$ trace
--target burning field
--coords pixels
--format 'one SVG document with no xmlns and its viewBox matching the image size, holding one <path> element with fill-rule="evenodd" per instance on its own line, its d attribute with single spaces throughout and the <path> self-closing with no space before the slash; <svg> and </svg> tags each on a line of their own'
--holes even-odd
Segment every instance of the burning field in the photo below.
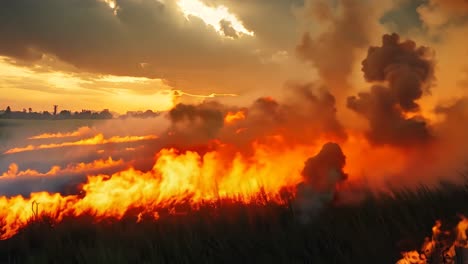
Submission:
<svg viewBox="0 0 468 264">
<path fill-rule="evenodd" d="M 411 233 L 437 218 L 441 210 L 449 217 L 468 209 L 462 205 L 468 194 L 461 175 L 455 171 L 463 168 L 466 149 L 463 121 L 468 120 L 468 109 L 465 98 L 450 106 L 439 106 L 436 111 L 444 117 L 437 123 L 422 115 L 417 100 L 427 94 L 434 78 L 434 62 L 431 50 L 395 35 L 384 35 L 381 45 L 370 48 L 362 68 L 366 81 L 373 83 L 369 90 L 347 98 L 347 107 L 369 123 L 366 129 L 347 127 L 338 120 L 334 96 L 323 87 L 311 83 L 287 85 L 288 94 L 282 102 L 268 96 L 260 98 L 247 107 L 232 107 L 210 100 L 197 105 L 178 104 L 170 111 L 150 120 L 111 120 L 77 128 L 72 131 L 52 131 L 29 135 L 11 133 L 4 146 L 2 164 L 7 168 L 0 177 L 0 238 L 5 248 L 3 261 L 20 260 L 20 252 L 75 243 L 85 252 L 72 253 L 73 262 L 88 258 L 92 246 L 103 247 L 102 258 L 114 258 L 106 251 L 119 245 L 113 244 L 108 248 L 100 244 L 113 237 L 132 240 L 150 232 L 148 246 L 153 248 L 134 260 L 172 259 L 165 243 L 181 248 L 196 243 L 180 261 L 192 261 L 195 253 L 205 256 L 212 261 L 221 260 L 214 250 L 243 250 L 240 246 L 232 248 L 228 238 L 243 243 L 260 243 L 262 239 L 268 239 L 266 250 L 273 250 L 290 240 L 299 248 L 284 248 L 283 259 L 296 251 L 294 259 L 337 259 L 333 262 L 376 256 L 386 250 L 387 261 L 397 257 L 395 241 L 409 235 L 417 239 L 423 238 Z M 369 248 L 373 242 L 355 230 L 372 233 L 381 240 L 374 252 Z M 466 228 L 458 233 L 456 243 L 466 245 Z M 235 259 L 239 260 L 255 246 L 250 244 Z M 443 179 L 454 184 L 440 188 L 439 183 Z M 411 259 L 413 250 L 403 252 L 404 259 Z M 355 244 L 362 239 L 362 249 L 355 253 Z M 164 236 L 176 236 L 172 242 L 164 242 Z M 419 218 L 422 222 L 417 223 L 417 215 L 428 214 L 433 207 L 434 212 Z M 205 253 L 204 243 L 211 244 Z M 457 203 L 451 207 L 442 203 Z M 66 254 L 61 249 L 55 254 Z M 259 255 L 263 262 L 267 256 Z"/>
<path fill-rule="evenodd" d="M 464 174 L 468 153 L 468 101 L 465 97 L 423 112 L 421 100 L 430 95 L 435 79 L 435 54 L 431 49 L 394 34 L 385 34 L 378 45 L 370 47 L 362 63 L 362 73 L 368 87 L 356 94 L 335 96 L 323 83 L 286 83 L 284 98 L 261 97 L 244 106 L 232 106 L 208 99 L 196 104 L 177 103 L 171 110 L 147 119 L 114 119 L 88 123 L 72 124 L 66 129 L 29 129 L 27 122 L 19 124 L 2 120 L 0 178 L 0 263 L 54 263 L 65 259 L 73 263 L 212 263 L 266 262 L 305 263 L 394 263 L 402 256 L 401 263 L 447 263 L 466 254 L 467 242 L 468 187 Z M 306 35 L 297 50 L 305 57 L 312 56 L 308 47 L 310 40 Z M 437 219 L 443 219 L 434 226 L 432 236 L 426 233 Z"/>
</svg>

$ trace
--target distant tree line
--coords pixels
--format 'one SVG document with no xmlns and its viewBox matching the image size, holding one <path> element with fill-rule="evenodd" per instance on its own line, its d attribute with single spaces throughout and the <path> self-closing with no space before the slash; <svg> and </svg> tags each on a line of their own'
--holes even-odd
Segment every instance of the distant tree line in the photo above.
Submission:
<svg viewBox="0 0 468 264">
<path fill-rule="evenodd" d="M 67 110 L 63 110 L 57 113 L 57 109 L 55 106 L 53 114 L 47 111 L 39 112 L 33 112 L 31 108 L 20 111 L 14 111 L 13 112 L 9 105 L 4 111 L 0 111 L 0 119 L 26 119 L 49 120 L 56 119 L 60 120 L 67 119 L 112 119 L 113 117 L 112 113 L 107 109 L 97 112 L 89 110 L 83 110 L 80 112 L 76 111 L 74 112 Z"/>
<path fill-rule="evenodd" d="M 41 112 L 33 112 L 32 108 L 25 108 L 21 111 L 13 111 L 9 105 L 5 110 L 0 110 L 0 119 L 23 119 L 46 120 L 54 120 L 77 119 L 111 119 L 115 117 L 107 108 L 101 111 L 82 110 L 81 112 L 76 111 L 74 112 L 68 110 L 64 110 L 58 111 L 58 106 L 54 106 L 54 111 L 52 112 L 45 111 Z M 126 114 L 118 116 L 120 119 L 133 118 L 153 118 L 159 116 L 160 113 L 148 110 L 146 111 L 128 111 Z"/>
</svg>

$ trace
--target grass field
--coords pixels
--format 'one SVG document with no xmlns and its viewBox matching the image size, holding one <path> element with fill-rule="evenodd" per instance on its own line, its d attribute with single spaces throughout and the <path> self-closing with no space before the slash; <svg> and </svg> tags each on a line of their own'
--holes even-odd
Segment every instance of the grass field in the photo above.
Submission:
<svg viewBox="0 0 468 264">
<path fill-rule="evenodd" d="M 122 222 L 109 219 L 96 223 L 91 216 L 66 219 L 58 224 L 54 224 L 46 216 L 32 221 L 19 234 L 8 240 L 0 241 L 0 263 L 324 263 L 394 263 L 399 257 L 399 251 L 408 249 L 399 248 L 399 242 L 405 240 L 407 245 L 419 247 L 425 236 L 429 236 L 434 220 L 441 218 L 444 223 L 443 228 L 453 228 L 457 222 L 456 213 L 468 213 L 468 185 L 457 185 L 443 184 L 440 188 L 431 190 L 422 186 L 413 192 L 409 190 L 396 192 L 394 196 L 375 197 L 371 195 L 362 203 L 343 206 L 331 206 L 323 210 L 319 217 L 307 224 L 298 223 L 290 207 L 272 204 L 248 206 L 226 201 L 220 203 L 216 208 L 208 205 L 182 216 L 162 216 L 158 221 L 146 220 L 136 224 L 136 218 L 130 214 Z"/>
<path fill-rule="evenodd" d="M 75 218 L 68 218 L 57 224 L 49 216 L 42 216 L 31 220 L 16 236 L 0 242 L 0 263 L 315 263 L 319 264 L 340 263 L 395 263 L 401 251 L 420 247 L 425 236 L 429 236 L 435 219 L 442 219 L 446 229 L 452 229 L 458 221 L 456 213 L 468 213 L 468 182 L 464 185 L 441 184 L 436 190 L 422 186 L 415 190 L 400 190 L 392 196 L 376 196 L 369 194 L 363 202 L 347 205 L 335 205 L 324 208 L 317 218 L 306 224 L 299 223 L 291 207 L 266 203 L 259 198 L 259 205 L 245 205 L 231 201 L 221 201 L 216 205 L 206 205 L 196 211 L 187 211 L 182 215 L 171 215 L 160 212 L 161 218 L 157 221 L 147 219 L 137 223 L 136 218 L 131 212 L 120 222 L 109 218 L 97 223 L 91 215 Z M 97 120 L 0 120 L 0 149 L 6 145 L 25 145 L 25 138 L 42 133 L 69 132 L 83 126 L 93 126 Z M 400 248 L 403 243 L 410 248 Z M 5 161 L 4 171 L 9 163 Z"/>
</svg>

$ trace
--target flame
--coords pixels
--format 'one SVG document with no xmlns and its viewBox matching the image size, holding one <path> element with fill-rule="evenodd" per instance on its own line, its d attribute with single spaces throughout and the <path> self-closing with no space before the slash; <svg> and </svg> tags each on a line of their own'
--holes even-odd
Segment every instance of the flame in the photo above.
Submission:
<svg viewBox="0 0 468 264">
<path fill-rule="evenodd" d="M 10 154 L 28 151 L 44 149 L 49 149 L 65 147 L 74 146 L 83 146 L 98 145 L 102 145 L 112 143 L 125 143 L 141 141 L 155 139 L 159 138 L 155 135 L 139 136 L 127 136 L 123 137 L 119 136 L 115 136 L 108 139 L 104 138 L 103 134 L 99 134 L 93 137 L 72 142 L 55 143 L 49 144 L 43 144 L 35 146 L 33 145 L 29 145 L 25 147 L 19 148 L 13 148 L 8 150 L 3 154 Z"/>
<path fill-rule="evenodd" d="M 446 263 L 453 263 L 457 253 L 456 248 L 468 248 L 468 238 L 466 233 L 468 229 L 468 217 L 459 214 L 460 220 L 455 229 L 454 230 L 456 236 L 455 241 L 446 238 L 451 235 L 451 231 L 442 231 L 442 220 L 436 220 L 434 225 L 432 228 L 432 238 L 426 237 L 421 249 L 421 255 L 416 251 L 402 252 L 402 259 L 398 263 L 427 263 L 426 259 L 438 259 L 447 261 Z"/>
<path fill-rule="evenodd" d="M 242 111 L 234 112 L 228 112 L 225 117 L 224 120 L 226 124 L 230 124 L 236 122 L 236 121 L 245 119 L 245 112 L 241 110 Z"/>
<path fill-rule="evenodd" d="M 216 202 L 220 199 L 235 199 L 245 203 L 254 202 L 259 195 L 270 201 L 281 203 L 280 192 L 285 188 L 292 188 L 302 181 L 301 171 L 305 158 L 311 155 L 310 148 L 300 147 L 279 151 L 268 146 L 256 145 L 254 155 L 248 158 L 238 153 L 228 159 L 221 151 L 211 151 L 203 155 L 192 151 L 181 152 L 175 149 L 163 149 L 156 156 L 155 164 L 151 170 L 146 172 L 140 171 L 131 167 L 111 175 L 100 175 L 88 176 L 87 182 L 81 187 L 83 195 L 78 196 L 74 195 L 64 196 L 42 192 L 31 194 L 30 199 L 19 196 L 9 198 L 0 196 L 0 221 L 4 223 L 0 229 L 0 239 L 6 239 L 16 234 L 21 227 L 32 217 L 40 213 L 52 215 L 56 221 L 60 221 L 66 216 L 79 216 L 90 212 L 98 219 L 110 217 L 120 219 L 131 209 L 139 210 L 139 219 L 144 215 L 152 215 L 156 220 L 159 216 L 158 210 L 166 208 L 170 209 L 177 205 L 187 204 L 196 209 L 202 203 Z M 70 168 L 70 170 L 91 167 L 96 165 L 82 164 Z M 31 204 L 38 204 L 36 209 L 31 210 Z M 108 160 L 106 164 L 112 164 L 113 160 Z M 10 172 L 16 172 L 13 165 Z M 13 173 L 15 177 L 22 173 Z"/>
<path fill-rule="evenodd" d="M 82 127 L 75 131 L 68 133 L 46 133 L 35 136 L 29 138 L 27 138 L 32 140 L 39 139 L 44 139 L 59 138 L 74 137 L 78 137 L 87 134 L 91 132 L 91 130 L 89 127 L 85 126 L 86 127 Z"/>
<path fill-rule="evenodd" d="M 467 236 L 468 224 L 468 219 L 466 216 L 462 215 L 460 215 L 460 217 L 461 219 L 456 228 L 457 233 L 456 242 L 455 242 L 458 247 L 468 248 L 468 240 Z"/>
</svg>

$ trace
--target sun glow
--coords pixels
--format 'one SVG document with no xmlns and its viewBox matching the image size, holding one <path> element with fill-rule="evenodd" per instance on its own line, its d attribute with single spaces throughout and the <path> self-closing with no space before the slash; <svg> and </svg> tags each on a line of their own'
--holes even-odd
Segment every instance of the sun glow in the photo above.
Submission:
<svg viewBox="0 0 468 264">
<path fill-rule="evenodd" d="M 189 19 L 189 16 L 195 16 L 201 19 L 208 25 L 212 26 L 219 34 L 232 37 L 226 33 L 226 29 L 223 29 L 223 22 L 228 23 L 230 27 L 234 30 L 236 34 L 246 35 L 250 36 L 254 36 L 254 32 L 249 30 L 244 27 L 243 23 L 224 6 L 211 7 L 206 5 L 202 2 L 198 0 L 179 0 L 178 4 L 187 19 Z"/>
<path fill-rule="evenodd" d="M 115 9 L 116 8 L 116 4 L 115 0 L 104 0 L 105 3 L 109 5 L 108 6 L 112 9 Z"/>
</svg>

